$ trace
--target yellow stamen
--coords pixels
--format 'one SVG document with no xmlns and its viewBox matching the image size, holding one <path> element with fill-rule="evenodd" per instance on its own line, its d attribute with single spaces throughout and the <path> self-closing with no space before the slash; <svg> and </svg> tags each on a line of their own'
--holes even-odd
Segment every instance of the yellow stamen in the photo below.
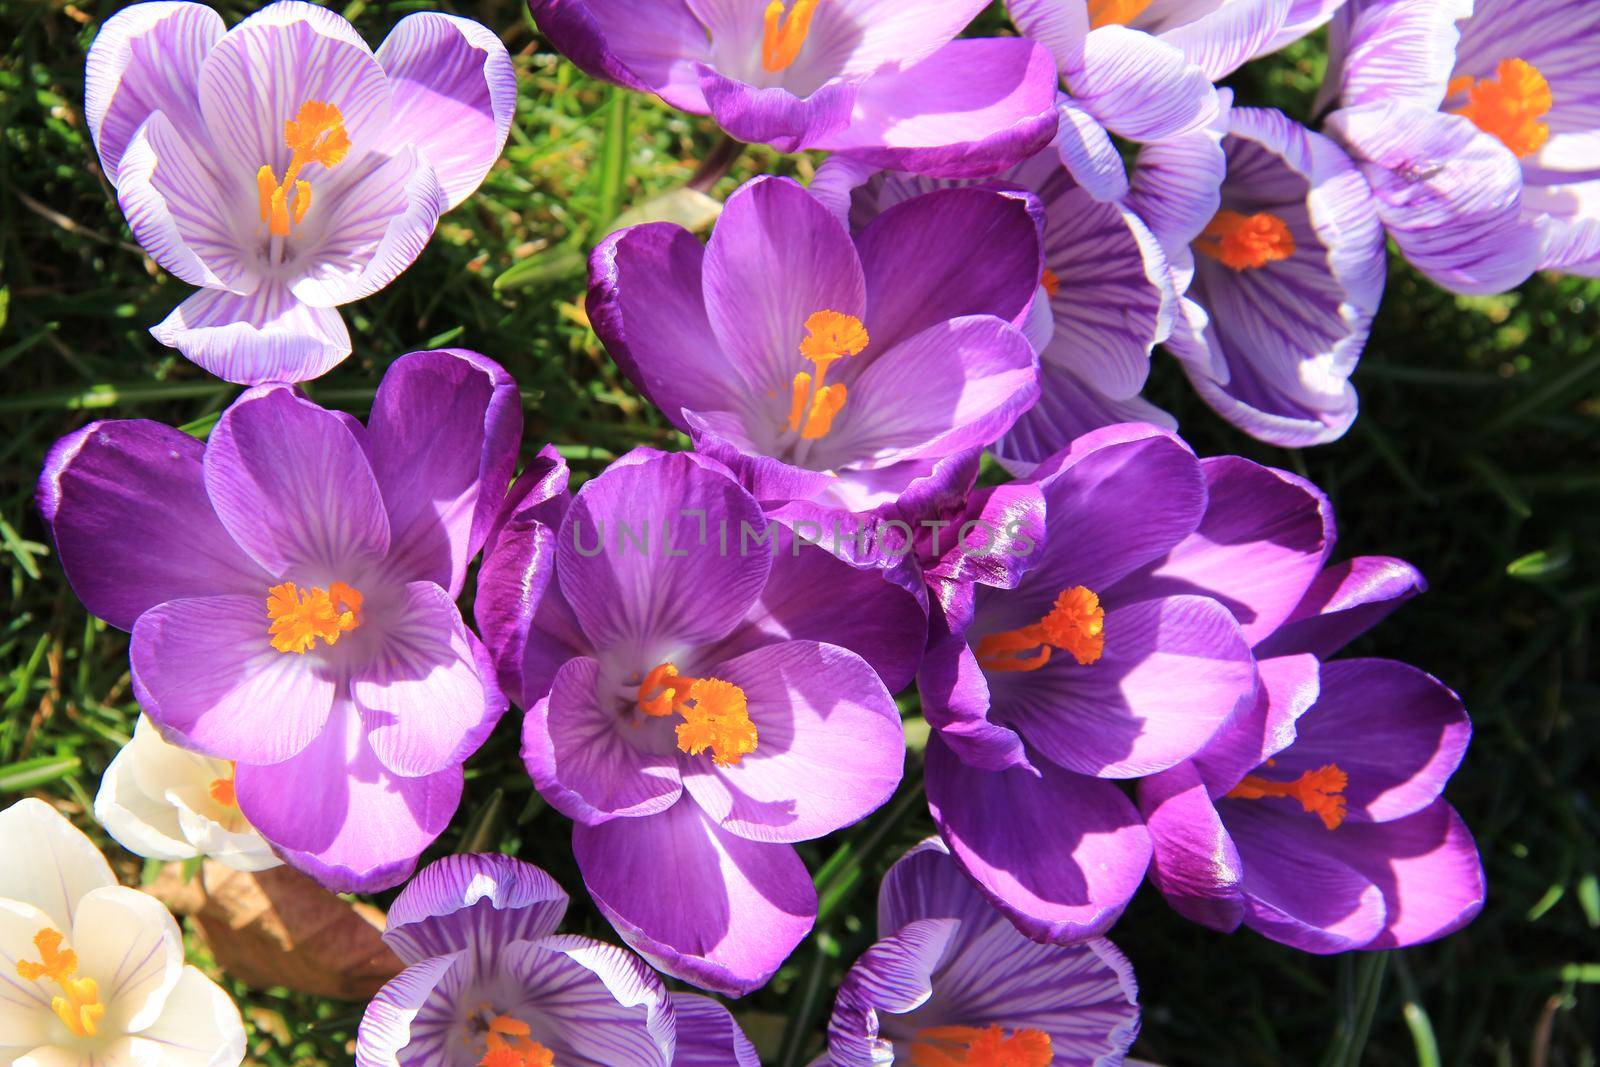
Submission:
<svg viewBox="0 0 1600 1067">
<path fill-rule="evenodd" d="M 302 654 L 312 649 L 319 637 L 332 647 L 343 634 L 358 628 L 361 623 L 362 595 L 345 582 L 333 582 L 328 589 L 310 588 L 302 592 L 293 582 L 285 582 L 268 590 L 267 610 L 273 647 L 280 651 Z"/>
<path fill-rule="evenodd" d="M 1328 830 L 1336 829 L 1345 820 L 1347 812 L 1347 799 L 1343 794 L 1348 782 L 1348 775 L 1335 764 L 1329 764 L 1315 770 L 1306 772 L 1292 782 L 1274 781 L 1253 775 L 1245 777 L 1227 796 L 1235 799 L 1254 800 L 1269 797 L 1282 797 L 1297 800 L 1305 812 L 1317 815 Z"/>
<path fill-rule="evenodd" d="M 1014 1030 L 1008 1034 L 999 1024 L 986 1027 L 950 1026 L 926 1028 L 917 1034 L 911 1048 L 911 1067 L 1048 1067 L 1054 1061 L 1050 1036 L 1043 1031 L 1028 1029 Z"/>
<path fill-rule="evenodd" d="M 1466 117 L 1480 129 L 1497 138 L 1519 158 L 1529 156 L 1542 148 L 1550 136 L 1550 126 L 1540 121 L 1553 108 L 1553 97 L 1548 81 L 1536 67 L 1519 58 L 1510 58 L 1499 62 L 1494 78 L 1477 79 L 1467 76 L 1452 79 L 1448 89 L 1449 96 L 1467 93 L 1468 102 L 1453 112 Z"/>
<path fill-rule="evenodd" d="M 694 678 L 681 675 L 672 663 L 661 663 L 651 670 L 639 687 L 636 705 L 642 713 L 654 717 L 664 717 L 675 712 L 684 719 L 675 730 L 678 750 L 696 756 L 710 749 L 715 763 L 724 766 L 737 765 L 744 756 L 757 750 L 758 731 L 749 716 L 746 697 L 741 687 L 717 678 Z"/>
<path fill-rule="evenodd" d="M 786 69 L 795 62 L 807 38 L 813 16 L 820 0 L 795 0 L 786 17 L 784 0 L 770 0 L 764 12 L 764 32 L 762 48 L 762 63 L 766 71 L 775 73 Z"/>
<path fill-rule="evenodd" d="M 490 1022 L 485 1036 L 486 1052 L 477 1067 L 554 1067 L 553 1053 L 544 1046 L 530 1039 L 531 1029 L 526 1023 L 512 1017 L 497 1015 Z"/>
<path fill-rule="evenodd" d="M 231 808 L 238 808 L 234 774 L 230 772 L 229 776 L 215 779 L 209 783 L 208 792 L 212 799 L 222 807 Z"/>
<path fill-rule="evenodd" d="M 1225 209 L 1218 212 L 1194 244 L 1196 250 L 1236 271 L 1260 268 L 1271 262 L 1286 260 L 1295 252 L 1296 245 L 1287 224 L 1278 216 L 1265 212 L 1248 215 Z"/>
<path fill-rule="evenodd" d="M 40 962 L 20 961 L 16 964 L 17 974 L 25 980 L 54 982 L 64 993 L 52 998 L 51 1005 L 55 1014 L 74 1035 L 81 1038 L 97 1036 L 99 1021 L 106 1015 L 106 1007 L 99 1002 L 97 982 L 91 978 L 75 978 L 79 959 L 73 949 L 62 949 L 63 935 L 54 929 L 45 928 L 38 931 L 32 941 L 40 955 Z"/>
<path fill-rule="evenodd" d="M 799 346 L 800 354 L 814 365 L 815 375 L 803 371 L 796 374 L 791 384 L 791 401 L 787 424 L 790 431 L 799 432 L 803 439 L 816 440 L 830 432 L 833 421 L 846 402 L 848 390 L 843 384 L 824 385 L 827 369 L 838 359 L 857 355 L 869 345 L 870 337 L 861 320 L 854 316 L 824 309 L 810 315 L 805 324 L 807 335 Z"/>
<path fill-rule="evenodd" d="M 1080 665 L 1089 666 L 1101 659 L 1104 649 L 1104 612 L 1096 594 L 1081 585 L 1061 591 L 1049 612 L 1037 623 L 1011 630 L 987 635 L 979 641 L 975 654 L 982 668 L 989 671 L 1010 672 L 1037 670 L 1048 663 L 1055 648 L 1068 651 Z"/>
<path fill-rule="evenodd" d="M 1091 28 L 1096 29 L 1110 25 L 1127 25 L 1140 16 L 1149 7 L 1152 0 L 1088 0 L 1088 8 Z"/>
<path fill-rule="evenodd" d="M 1061 282 L 1059 277 L 1053 270 L 1045 269 L 1042 276 L 1041 283 L 1047 294 L 1051 298 L 1058 296 L 1061 288 Z"/>
<path fill-rule="evenodd" d="M 290 235 L 292 226 L 302 223 L 311 201 L 311 186 L 297 176 L 308 163 L 316 163 L 330 169 L 341 163 L 352 146 L 339 108 L 332 103 L 310 100 L 302 104 L 295 119 L 285 122 L 285 142 L 293 154 L 281 183 L 269 165 L 263 165 L 257 173 L 260 216 L 272 235 L 281 237 Z"/>
</svg>

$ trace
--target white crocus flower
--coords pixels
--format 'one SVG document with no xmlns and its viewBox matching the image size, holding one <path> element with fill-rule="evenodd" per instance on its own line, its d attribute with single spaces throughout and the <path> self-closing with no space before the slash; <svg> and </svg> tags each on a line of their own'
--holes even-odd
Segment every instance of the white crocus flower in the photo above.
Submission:
<svg viewBox="0 0 1600 1067">
<path fill-rule="evenodd" d="M 166 742 L 146 716 L 140 716 L 131 742 L 121 750 L 104 772 L 94 807 L 95 817 L 121 845 L 140 856 L 162 860 L 186 860 L 205 856 L 236 870 L 254 872 L 277 866 L 282 862 L 239 810 L 234 791 L 234 769 L 229 762 L 200 755 Z"/>
<path fill-rule="evenodd" d="M 185 966 L 181 934 L 173 917 L 154 898 L 118 884 L 108 864 L 85 835 L 44 802 L 26 798 L 0 812 L 0 1066 L 33 1067 L 237 1067 L 244 1059 L 245 1037 L 240 1013 L 225 992 L 192 966 Z"/>
</svg>

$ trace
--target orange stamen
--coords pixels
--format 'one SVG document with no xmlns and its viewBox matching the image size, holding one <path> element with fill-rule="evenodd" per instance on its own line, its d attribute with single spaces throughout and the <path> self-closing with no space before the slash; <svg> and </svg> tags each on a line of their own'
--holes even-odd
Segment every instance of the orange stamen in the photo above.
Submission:
<svg viewBox="0 0 1600 1067">
<path fill-rule="evenodd" d="M 986 1027 L 947 1026 L 924 1029 L 917 1034 L 911 1049 L 911 1067 L 1048 1067 L 1054 1060 L 1050 1036 L 1041 1030 L 1023 1029 L 1007 1033 L 999 1024 Z"/>
<path fill-rule="evenodd" d="M 1051 298 L 1058 296 L 1061 288 L 1061 282 L 1059 277 L 1054 271 L 1047 268 L 1043 272 L 1041 283 L 1047 294 Z"/>
<path fill-rule="evenodd" d="M 1348 782 L 1348 775 L 1334 763 L 1314 770 L 1306 772 L 1292 782 L 1274 781 L 1253 775 L 1245 777 L 1227 796 L 1235 799 L 1254 800 L 1269 797 L 1282 797 L 1296 800 L 1305 812 L 1317 815 L 1329 831 L 1338 828 L 1347 816 L 1347 799 L 1343 794 Z"/>
<path fill-rule="evenodd" d="M 1048 614 L 1037 623 L 1012 630 L 987 635 L 979 641 L 975 654 L 982 668 L 989 671 L 1006 672 L 1037 670 L 1048 663 L 1054 649 L 1069 651 L 1080 665 L 1089 666 L 1101 659 L 1104 649 L 1104 613 L 1097 595 L 1085 587 L 1077 586 L 1061 591 Z"/>
<path fill-rule="evenodd" d="M 1128 25 L 1148 8 L 1153 0 L 1088 0 L 1088 7 L 1091 29 L 1096 29 L 1110 25 Z"/>
<path fill-rule="evenodd" d="M 675 730 L 678 750 L 696 756 L 710 749 L 715 763 L 725 766 L 738 764 L 743 756 L 755 751 L 759 734 L 749 716 L 746 697 L 741 687 L 717 678 L 694 678 L 681 675 L 672 663 L 661 663 L 651 670 L 639 687 L 636 705 L 642 713 L 654 717 L 664 717 L 675 712 L 684 719 Z"/>
<path fill-rule="evenodd" d="M 281 237 L 290 235 L 292 226 L 302 222 L 311 204 L 311 186 L 298 178 L 300 170 L 309 163 L 316 163 L 330 169 L 341 163 L 352 146 L 339 108 L 332 103 L 310 100 L 302 104 L 295 118 L 285 123 L 285 142 L 293 154 L 283 180 L 279 182 L 270 165 L 263 165 L 256 175 L 261 218 L 272 235 Z"/>
<path fill-rule="evenodd" d="M 1265 212 L 1248 215 L 1225 209 L 1218 212 L 1194 244 L 1196 250 L 1236 271 L 1260 268 L 1271 262 L 1286 260 L 1293 255 L 1296 245 L 1287 224 L 1278 216 Z"/>
<path fill-rule="evenodd" d="M 106 1007 L 99 1002 L 97 982 L 91 978 L 75 978 L 79 960 L 74 950 L 62 948 L 63 935 L 54 929 L 44 928 L 36 933 L 33 942 L 40 955 L 40 962 L 21 960 L 16 963 L 17 974 L 27 981 L 49 981 L 58 986 L 64 995 L 53 996 L 51 1003 L 52 1010 L 73 1035 L 80 1038 L 97 1037 L 99 1021 L 106 1015 Z"/>
<path fill-rule="evenodd" d="M 302 654 L 312 649 L 319 637 L 332 647 L 342 635 L 360 626 L 363 599 L 361 594 L 344 582 L 333 582 L 328 589 L 310 588 L 302 592 L 293 582 L 285 582 L 268 590 L 267 610 L 273 647 L 280 651 Z"/>
<path fill-rule="evenodd" d="M 1467 103 L 1453 112 L 1466 117 L 1480 129 L 1498 139 L 1520 159 L 1538 151 L 1548 140 L 1551 128 L 1541 121 L 1554 106 L 1550 84 L 1536 67 L 1519 58 L 1510 58 L 1499 62 L 1494 78 L 1476 79 L 1466 75 L 1450 81 L 1448 92 L 1452 96 L 1465 92 L 1468 98 Z"/>
<path fill-rule="evenodd" d="M 485 1036 L 486 1052 L 477 1067 L 553 1067 L 553 1053 L 544 1046 L 531 1040 L 531 1028 L 525 1023 L 512 1017 L 497 1015 L 490 1021 Z"/>
<path fill-rule="evenodd" d="M 803 371 L 796 374 L 791 383 L 791 400 L 787 424 L 790 431 L 799 432 L 803 439 L 814 440 L 825 436 L 831 429 L 832 423 L 847 399 L 847 388 L 842 384 L 824 385 L 827 369 L 838 359 L 857 355 L 869 345 L 870 337 L 861 320 L 854 316 L 824 309 L 809 316 L 805 324 L 807 335 L 799 346 L 800 354 L 814 365 L 815 375 Z"/>
<path fill-rule="evenodd" d="M 807 38 L 813 16 L 820 0 L 795 0 L 786 17 L 784 0 L 770 0 L 764 12 L 764 32 L 762 48 L 762 62 L 765 70 L 775 73 L 786 69 L 794 63 Z"/>
<path fill-rule="evenodd" d="M 219 805 L 229 808 L 238 808 L 234 775 L 230 773 L 228 777 L 214 779 L 209 783 L 208 792 L 212 799 Z"/>
</svg>

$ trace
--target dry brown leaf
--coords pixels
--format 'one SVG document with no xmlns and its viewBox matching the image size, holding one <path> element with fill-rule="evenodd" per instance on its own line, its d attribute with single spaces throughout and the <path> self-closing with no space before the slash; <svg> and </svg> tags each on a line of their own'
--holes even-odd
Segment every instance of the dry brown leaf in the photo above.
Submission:
<svg viewBox="0 0 1600 1067">
<path fill-rule="evenodd" d="M 235 871 L 208 859 L 196 879 L 183 880 L 183 864 L 169 864 L 148 890 L 177 914 L 189 917 L 224 972 L 254 988 L 281 986 L 303 993 L 346 1000 L 368 1000 L 404 966 L 380 940 L 385 920 L 382 912 L 366 904 L 346 902 L 289 866 L 252 874 Z"/>
</svg>

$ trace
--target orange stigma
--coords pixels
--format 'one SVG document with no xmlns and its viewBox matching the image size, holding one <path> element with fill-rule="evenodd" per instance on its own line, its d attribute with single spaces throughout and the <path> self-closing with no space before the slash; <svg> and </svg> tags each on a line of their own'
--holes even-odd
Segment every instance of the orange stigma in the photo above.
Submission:
<svg viewBox="0 0 1600 1067">
<path fill-rule="evenodd" d="M 1058 297 L 1061 287 L 1061 282 L 1059 277 L 1054 271 L 1047 268 L 1042 273 L 1041 284 L 1050 298 Z"/>
<path fill-rule="evenodd" d="M 1054 649 L 1067 650 L 1081 666 L 1091 665 L 1100 659 L 1104 650 L 1104 612 L 1095 593 L 1081 585 L 1061 591 L 1055 601 L 1052 610 L 1037 623 L 1012 630 L 990 634 L 980 639 L 975 654 L 981 667 L 986 671 L 1007 672 L 1036 670 L 1048 664 Z"/>
<path fill-rule="evenodd" d="M 553 1053 L 542 1045 L 531 1040 L 531 1028 L 525 1023 L 509 1016 L 497 1015 L 489 1021 L 485 1036 L 486 1052 L 477 1067 L 554 1067 Z"/>
<path fill-rule="evenodd" d="M 1296 246 L 1287 224 L 1278 216 L 1265 212 L 1247 216 L 1241 213 L 1225 209 L 1218 212 L 1193 244 L 1196 250 L 1236 271 L 1260 268 L 1269 263 L 1288 259 L 1295 251 Z"/>
<path fill-rule="evenodd" d="M 1088 7 L 1091 29 L 1096 29 L 1110 25 L 1127 25 L 1140 16 L 1149 7 L 1152 0 L 1088 0 Z"/>
<path fill-rule="evenodd" d="M 770 0 L 764 12 L 764 33 L 762 47 L 762 63 L 766 71 L 775 73 L 785 70 L 794 63 L 807 38 L 813 16 L 820 0 L 795 0 L 786 17 L 784 0 Z"/>
<path fill-rule="evenodd" d="M 211 781 L 208 787 L 208 793 L 213 800 L 222 807 L 231 808 L 238 808 L 234 775 L 230 773 L 229 777 L 220 777 Z"/>
<path fill-rule="evenodd" d="M 51 1003 L 52 1010 L 73 1035 L 80 1038 L 97 1037 L 99 1021 L 106 1015 L 106 1007 L 99 1002 L 97 982 L 91 978 L 75 978 L 79 960 L 74 950 L 62 948 L 63 935 L 54 929 L 44 928 L 36 933 L 32 941 L 40 956 L 40 962 L 21 960 L 15 965 L 18 975 L 28 981 L 49 981 L 61 989 L 63 995 L 53 996 Z"/>
<path fill-rule="evenodd" d="M 677 747 L 689 755 L 698 755 L 710 748 L 715 763 L 722 766 L 737 765 L 743 756 L 755 751 L 758 740 L 757 730 L 749 716 L 745 694 L 740 687 L 716 678 L 696 678 L 680 675 L 673 664 L 663 662 L 651 670 L 638 688 L 637 707 L 642 713 L 654 717 L 665 717 L 676 712 L 685 720 L 676 727 Z"/>
<path fill-rule="evenodd" d="M 1273 781 L 1254 775 L 1246 776 L 1227 796 L 1234 799 L 1254 800 L 1270 797 L 1283 797 L 1296 800 L 1305 812 L 1317 815 L 1327 829 L 1332 830 L 1342 825 L 1347 813 L 1347 799 L 1343 794 L 1348 782 L 1348 775 L 1334 763 L 1306 772 L 1292 782 Z"/>
<path fill-rule="evenodd" d="M 1494 78 L 1475 79 L 1467 75 L 1452 79 L 1448 88 L 1449 96 L 1467 93 L 1467 103 L 1453 112 L 1467 118 L 1481 130 L 1495 137 L 1519 158 L 1527 157 L 1542 148 L 1550 136 L 1550 127 L 1539 120 L 1545 117 L 1554 105 L 1549 82 L 1536 67 L 1519 58 L 1510 58 L 1499 62 Z"/>
<path fill-rule="evenodd" d="M 820 439 L 831 430 L 833 420 L 845 404 L 848 389 L 843 384 L 825 385 L 824 380 L 828 369 L 835 360 L 859 354 L 871 341 L 860 318 L 829 310 L 814 312 L 805 323 L 807 335 L 799 347 L 801 355 L 815 366 L 815 374 L 800 372 L 794 376 L 791 386 L 791 402 L 787 426 L 807 440 Z"/>
<path fill-rule="evenodd" d="M 256 174 L 261 220 L 267 223 L 271 235 L 281 237 L 288 236 L 293 226 L 302 222 L 311 204 L 312 192 L 310 184 L 298 178 L 300 171 L 307 163 L 316 163 L 330 169 L 338 165 L 346 156 L 351 146 L 341 111 L 333 103 L 311 100 L 302 104 L 295 119 L 285 122 L 285 140 L 293 155 L 281 183 L 269 164 L 263 164 Z"/>
<path fill-rule="evenodd" d="M 917 1034 L 911 1049 L 911 1067 L 1048 1067 L 1054 1061 L 1050 1036 L 1043 1031 L 1030 1029 L 1016 1030 L 1008 1034 L 998 1024 L 985 1027 L 947 1026 L 924 1029 Z"/>
<path fill-rule="evenodd" d="M 272 646 L 279 651 L 302 654 L 312 649 L 319 637 L 332 647 L 342 635 L 360 626 L 363 599 L 361 594 L 344 582 L 333 582 L 328 589 L 309 588 L 302 592 L 293 582 L 285 582 L 268 590 L 267 609 Z"/>
</svg>

